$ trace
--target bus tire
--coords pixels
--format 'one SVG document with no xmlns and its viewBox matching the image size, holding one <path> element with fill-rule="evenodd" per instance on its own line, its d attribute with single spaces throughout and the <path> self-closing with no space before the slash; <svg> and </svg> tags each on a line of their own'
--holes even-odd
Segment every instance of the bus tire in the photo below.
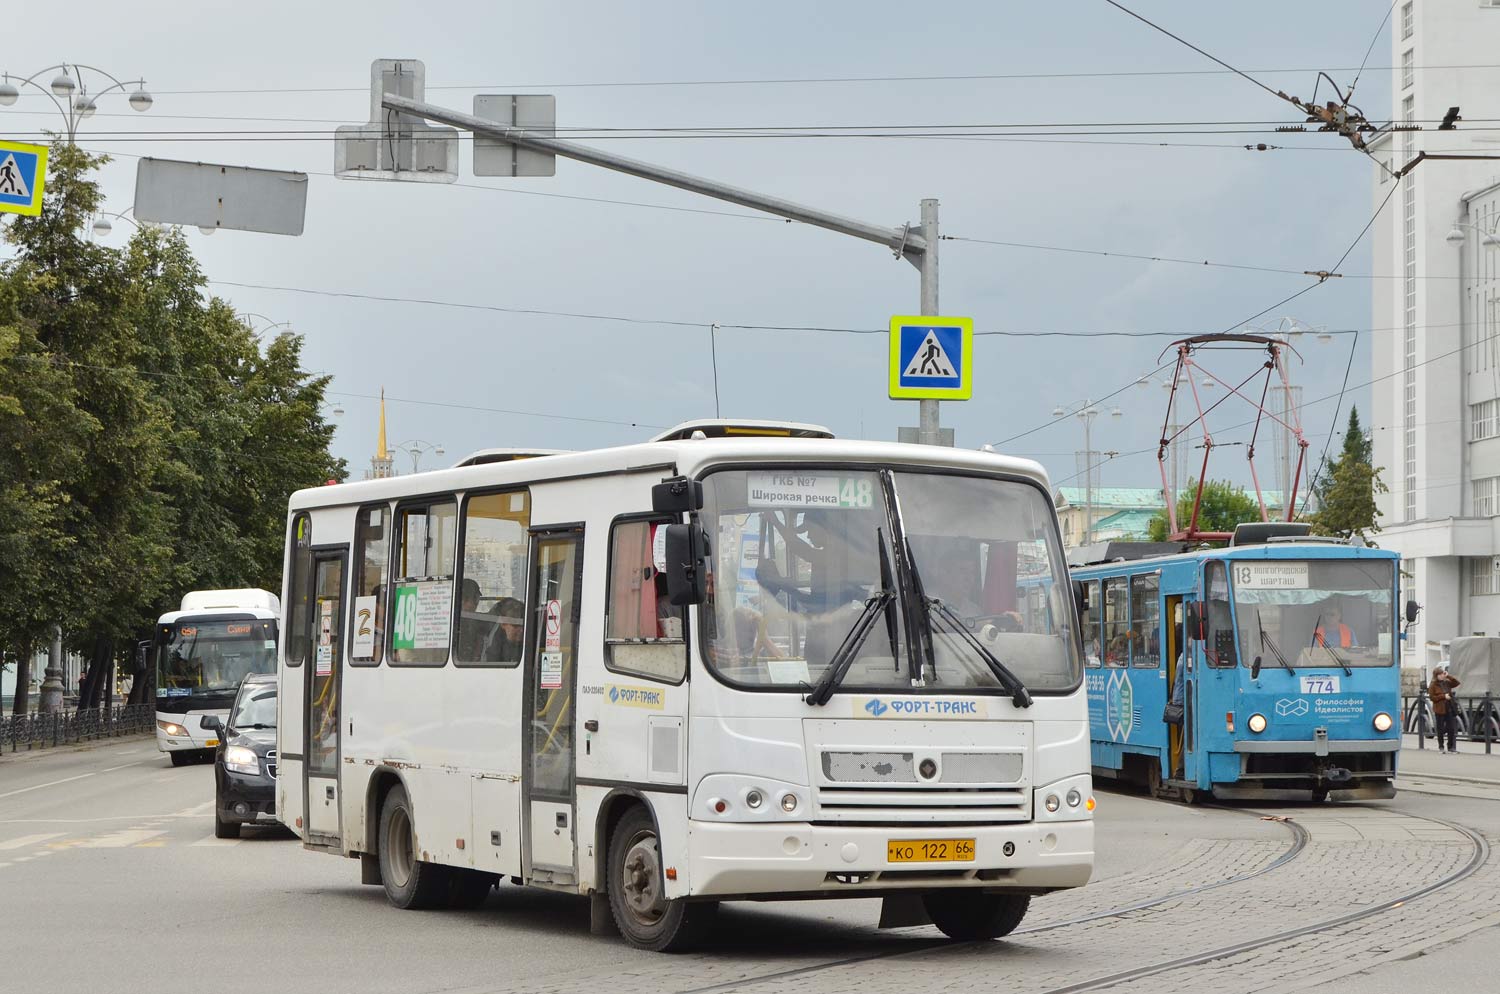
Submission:
<svg viewBox="0 0 1500 994">
<path fill-rule="evenodd" d="M 1010 934 L 1020 923 L 1028 910 L 1030 897 L 1024 894 L 987 894 L 970 890 L 948 890 L 925 893 L 922 898 L 924 908 L 935 926 L 949 938 L 960 941 L 975 941 L 996 939 Z"/>
<path fill-rule="evenodd" d="M 637 806 L 631 808 L 616 825 L 610 840 L 607 864 L 607 891 L 613 918 L 621 934 L 634 947 L 649 951 L 679 951 L 689 948 L 703 938 L 711 926 L 718 907 L 717 902 L 697 903 L 676 899 L 666 899 L 659 840 L 653 819 L 647 809 Z"/>
<path fill-rule="evenodd" d="M 498 874 L 463 868 L 455 868 L 449 867 L 448 872 L 449 878 L 448 891 L 446 903 L 449 908 L 456 910 L 474 910 L 483 904 L 499 880 Z"/>
<path fill-rule="evenodd" d="M 449 875 L 447 866 L 418 860 L 412 805 L 403 786 L 398 784 L 387 793 L 381 811 L 379 826 L 379 852 L 382 881 L 389 902 L 399 908 L 413 910 L 436 908 L 446 903 L 449 891 Z"/>
<path fill-rule="evenodd" d="M 186 765 L 195 758 L 195 755 L 184 751 L 173 751 L 168 754 L 173 767 L 181 767 Z"/>
</svg>

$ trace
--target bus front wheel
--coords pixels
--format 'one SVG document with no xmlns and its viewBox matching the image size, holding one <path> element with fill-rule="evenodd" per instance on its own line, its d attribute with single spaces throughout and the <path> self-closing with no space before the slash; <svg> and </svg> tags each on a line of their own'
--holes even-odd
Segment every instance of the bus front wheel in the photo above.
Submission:
<svg viewBox="0 0 1500 994">
<path fill-rule="evenodd" d="M 411 803 L 403 786 L 398 785 L 391 788 L 382 805 L 379 826 L 379 853 L 382 881 L 390 904 L 403 909 L 429 909 L 445 904 L 449 894 L 449 880 L 446 866 L 418 860 Z"/>
<path fill-rule="evenodd" d="M 179 767 L 184 766 L 196 759 L 195 754 L 184 751 L 174 751 L 169 753 L 170 760 L 173 767 Z"/>
<path fill-rule="evenodd" d="M 949 938 L 961 941 L 990 940 L 1008 935 L 1019 925 L 1029 906 L 1029 895 L 988 894 L 964 890 L 949 890 L 923 894 L 923 906 L 935 926 Z"/>
<path fill-rule="evenodd" d="M 608 895 L 614 920 L 622 935 L 635 947 L 650 951 L 675 951 L 687 948 L 701 939 L 711 925 L 717 908 L 717 903 L 692 903 L 679 899 L 666 899 L 659 840 L 653 820 L 646 809 L 635 807 L 624 815 L 612 833 L 608 854 Z"/>
</svg>

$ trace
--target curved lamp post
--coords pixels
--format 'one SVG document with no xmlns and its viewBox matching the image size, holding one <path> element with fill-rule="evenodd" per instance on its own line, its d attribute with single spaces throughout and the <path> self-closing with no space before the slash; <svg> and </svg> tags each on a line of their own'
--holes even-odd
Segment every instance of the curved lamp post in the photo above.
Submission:
<svg viewBox="0 0 1500 994">
<path fill-rule="evenodd" d="M 0 106 L 11 106 L 17 102 L 23 88 L 29 86 L 39 91 L 51 101 L 63 119 L 69 144 L 75 144 L 80 123 L 97 112 L 97 99 L 114 91 L 124 93 L 129 88 L 128 103 L 137 113 L 149 110 L 155 100 L 145 89 L 145 80 L 122 81 L 102 69 L 76 63 L 61 63 L 46 67 L 25 78 L 0 72 Z M 90 73 L 108 83 L 91 93 L 86 77 Z M 47 85 L 37 82 L 38 78 L 56 72 Z"/>
</svg>

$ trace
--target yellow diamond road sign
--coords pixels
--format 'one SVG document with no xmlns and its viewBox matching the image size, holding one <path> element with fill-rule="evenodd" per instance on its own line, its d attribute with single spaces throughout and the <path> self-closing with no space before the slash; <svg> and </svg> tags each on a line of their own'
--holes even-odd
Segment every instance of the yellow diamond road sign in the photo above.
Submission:
<svg viewBox="0 0 1500 994">
<path fill-rule="evenodd" d="M 0 141 L 0 212 L 16 213 L 35 217 L 40 214 L 48 153 L 48 146 Z"/>
<path fill-rule="evenodd" d="M 971 318 L 930 316 L 895 316 L 890 321 L 889 357 L 889 396 L 894 399 L 968 400 L 972 395 L 972 351 L 973 323 Z"/>
</svg>

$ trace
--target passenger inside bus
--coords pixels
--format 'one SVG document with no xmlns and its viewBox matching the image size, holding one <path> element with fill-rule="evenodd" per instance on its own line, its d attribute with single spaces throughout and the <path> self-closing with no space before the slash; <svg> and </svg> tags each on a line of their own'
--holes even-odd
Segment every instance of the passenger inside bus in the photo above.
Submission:
<svg viewBox="0 0 1500 994">
<path fill-rule="evenodd" d="M 522 654 L 522 638 L 525 608 L 521 601 L 512 597 L 500 597 L 491 607 L 490 612 L 495 618 L 493 628 L 486 641 L 480 658 L 487 662 L 519 662 Z"/>
</svg>

